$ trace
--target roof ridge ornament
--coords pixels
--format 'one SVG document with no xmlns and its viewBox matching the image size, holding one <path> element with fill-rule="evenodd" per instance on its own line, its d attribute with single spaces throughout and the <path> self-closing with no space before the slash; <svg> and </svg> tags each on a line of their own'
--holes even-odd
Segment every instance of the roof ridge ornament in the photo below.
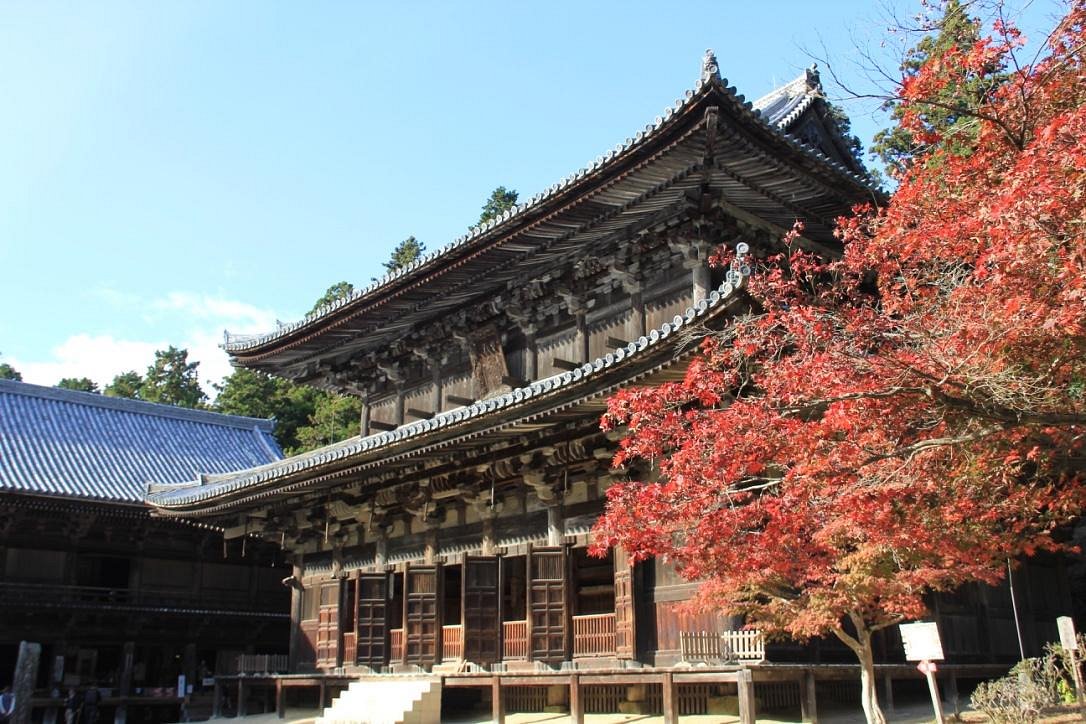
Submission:
<svg viewBox="0 0 1086 724">
<path fill-rule="evenodd" d="M 816 91 L 820 94 L 824 91 L 823 90 L 820 78 L 820 74 L 818 68 L 817 63 L 813 63 L 810 67 L 805 70 L 805 79 L 808 90 Z"/>
<path fill-rule="evenodd" d="M 721 81 L 718 62 L 713 49 L 707 49 L 702 60 L 701 81 L 707 83 L 713 80 Z"/>
</svg>

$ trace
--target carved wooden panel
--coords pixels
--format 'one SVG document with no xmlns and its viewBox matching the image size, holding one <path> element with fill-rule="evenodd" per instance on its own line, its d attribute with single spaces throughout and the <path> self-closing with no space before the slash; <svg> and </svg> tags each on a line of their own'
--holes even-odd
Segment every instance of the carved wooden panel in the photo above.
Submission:
<svg viewBox="0 0 1086 724">
<path fill-rule="evenodd" d="M 439 613 L 439 590 L 440 568 L 436 566 L 408 567 L 405 576 L 404 606 L 405 652 L 406 663 L 428 666 L 439 662 L 440 653 L 439 644 L 439 635 L 441 624 Z"/>
<path fill-rule="evenodd" d="M 336 668 L 339 664 L 339 640 L 340 636 L 339 617 L 340 581 L 337 580 L 321 584 L 319 613 L 316 642 L 316 666 L 323 669 L 328 668 Z"/>
<path fill-rule="evenodd" d="M 499 608 L 499 559 L 495 557 L 469 557 L 464 560 L 463 590 L 462 594 L 463 608 L 464 657 L 467 661 L 482 664 L 500 661 L 499 638 L 500 613 Z"/>
<path fill-rule="evenodd" d="M 387 663 L 388 593 L 388 574 L 379 574 L 359 574 L 357 583 L 358 591 L 356 634 L 357 663 L 376 669 Z"/>
<path fill-rule="evenodd" d="M 502 381 L 509 373 L 497 328 L 493 325 L 487 325 L 471 333 L 469 340 L 469 353 L 473 377 L 475 397 L 481 399 L 506 388 Z"/>
<path fill-rule="evenodd" d="M 568 583 L 568 568 L 565 548 L 536 548 L 531 550 L 528 562 L 528 603 L 529 625 L 531 631 L 530 654 L 532 659 L 552 663 L 566 661 L 569 638 Z"/>
<path fill-rule="evenodd" d="M 617 658 L 632 659 L 636 658 L 636 633 L 632 567 L 624 550 L 615 547 L 614 551 L 615 649 Z"/>
</svg>

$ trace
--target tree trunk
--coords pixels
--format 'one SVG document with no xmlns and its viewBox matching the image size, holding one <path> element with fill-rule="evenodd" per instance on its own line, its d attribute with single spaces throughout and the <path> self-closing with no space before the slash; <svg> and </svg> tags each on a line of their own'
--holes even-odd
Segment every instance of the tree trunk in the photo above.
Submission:
<svg viewBox="0 0 1086 724">
<path fill-rule="evenodd" d="M 834 632 L 856 655 L 859 661 L 861 669 L 861 701 L 867 724 L 888 724 L 878 702 L 877 687 L 877 680 L 874 667 L 874 656 L 871 638 L 871 632 L 859 616 L 851 615 L 850 619 L 856 628 L 856 637 L 851 636 L 839 628 Z"/>
</svg>

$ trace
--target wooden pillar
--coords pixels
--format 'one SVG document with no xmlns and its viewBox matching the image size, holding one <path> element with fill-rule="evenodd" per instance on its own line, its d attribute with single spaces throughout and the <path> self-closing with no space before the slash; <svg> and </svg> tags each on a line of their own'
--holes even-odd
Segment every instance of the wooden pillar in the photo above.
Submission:
<svg viewBox="0 0 1086 724">
<path fill-rule="evenodd" d="M 695 303 L 707 298 L 711 292 L 711 277 L 707 259 L 698 259 L 699 263 L 693 267 L 692 272 L 693 302 Z"/>
<path fill-rule="evenodd" d="M 637 285 L 635 289 L 630 291 L 631 307 L 631 320 L 633 329 L 635 336 L 642 336 L 646 334 L 645 311 L 641 286 Z"/>
<path fill-rule="evenodd" d="M 740 724 L 756 724 L 756 708 L 752 672 L 748 669 L 743 669 L 738 672 L 737 678 Z"/>
<path fill-rule="evenodd" d="M 895 709 L 894 702 L 893 685 L 892 674 L 888 672 L 883 675 L 883 697 L 886 713 L 893 713 Z"/>
<path fill-rule="evenodd" d="M 242 717 L 247 715 L 245 693 L 245 679 L 239 676 L 237 684 L 237 698 L 236 717 Z"/>
<path fill-rule="evenodd" d="M 548 546 L 559 546 L 563 544 L 564 540 L 564 535 L 562 523 L 562 505 L 560 503 L 547 506 L 547 530 Z"/>
<path fill-rule="evenodd" d="M 288 670 L 293 673 L 297 671 L 299 666 L 298 659 L 301 647 L 301 624 L 304 590 L 302 586 L 303 568 L 303 554 L 297 554 L 292 564 L 291 607 L 291 616 L 288 646 Z"/>
<path fill-rule="evenodd" d="M 424 563 L 427 565 L 434 565 L 436 561 L 437 551 L 437 526 L 427 528 L 425 535 L 424 552 Z"/>
<path fill-rule="evenodd" d="M 800 689 L 801 717 L 802 722 L 818 723 L 816 688 L 816 683 L 812 669 L 806 669 L 803 673 L 798 682 Z"/>
<path fill-rule="evenodd" d="M 362 437 L 370 436 L 371 418 L 371 408 L 367 398 L 362 401 L 360 428 L 360 433 Z"/>
<path fill-rule="evenodd" d="M 212 718 L 222 718 L 223 686 L 219 678 L 216 677 L 213 687 Z"/>
<path fill-rule="evenodd" d="M 281 719 L 285 718 L 286 708 L 286 689 L 281 678 L 277 678 L 275 682 L 275 706 L 277 717 Z"/>
<path fill-rule="evenodd" d="M 662 707 L 664 720 L 665 724 L 678 724 L 679 720 L 678 700 L 676 688 L 673 679 L 673 675 L 670 671 L 663 674 L 662 687 Z"/>
<path fill-rule="evenodd" d="M 378 526 L 376 535 L 375 556 L 375 566 L 378 570 L 383 572 L 387 565 L 387 554 L 388 542 L 387 529 L 382 526 Z"/>
<path fill-rule="evenodd" d="M 579 359 L 576 361 L 584 363 L 590 360 L 589 337 L 587 327 L 587 316 L 585 312 L 581 311 L 576 314 L 576 351 Z"/>
<path fill-rule="evenodd" d="M 525 373 L 528 382 L 532 382 L 538 379 L 538 349 L 534 326 L 530 326 L 526 334 L 527 343 Z"/>
<path fill-rule="evenodd" d="M 135 643 L 131 641 L 126 641 L 123 646 L 120 678 L 119 683 L 119 692 L 123 702 L 116 707 L 114 719 L 115 724 L 125 724 L 127 717 L 127 705 L 123 700 L 131 695 L 131 685 L 133 673 L 135 649 Z M 184 692 L 179 692 L 178 696 L 184 698 Z"/>
<path fill-rule="evenodd" d="M 959 695 L 956 675 L 952 672 L 943 677 L 944 695 L 944 699 L 950 706 L 956 718 L 960 715 Z"/>
<path fill-rule="evenodd" d="M 491 514 L 486 514 L 482 520 L 481 556 L 492 556 L 497 554 L 497 548 L 495 534 L 495 515 Z"/>
<path fill-rule="evenodd" d="M 570 709 L 570 716 L 571 724 L 584 724 L 584 719 L 585 709 L 582 689 L 581 688 L 580 678 L 578 674 L 574 673 L 570 675 L 569 693 Z"/>
<path fill-rule="evenodd" d="M 441 412 L 442 408 L 443 379 L 442 370 L 442 361 L 440 356 L 436 356 L 431 360 L 432 370 L 431 411 L 435 414 Z"/>
<path fill-rule="evenodd" d="M 402 426 L 405 421 L 405 392 L 403 386 L 397 386 L 396 391 L 395 404 L 394 421 L 397 426 Z"/>
<path fill-rule="evenodd" d="M 492 708 L 492 721 L 495 724 L 505 724 L 505 708 L 501 684 L 499 676 L 493 676 L 491 682 Z"/>
<path fill-rule="evenodd" d="M 31 700 L 36 680 L 41 652 L 41 644 L 23 641 L 19 645 L 12 692 L 15 697 L 15 707 L 10 720 L 10 724 L 31 724 Z"/>
<path fill-rule="evenodd" d="M 319 685 L 319 704 L 318 708 L 322 710 L 327 706 L 327 680 L 321 677 Z"/>
</svg>

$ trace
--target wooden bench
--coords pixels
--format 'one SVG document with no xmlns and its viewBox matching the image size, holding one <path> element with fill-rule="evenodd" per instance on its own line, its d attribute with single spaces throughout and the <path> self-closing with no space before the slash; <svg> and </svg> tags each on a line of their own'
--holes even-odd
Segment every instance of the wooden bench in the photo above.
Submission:
<svg viewBox="0 0 1086 724">
<path fill-rule="evenodd" d="M 680 632 L 680 657 L 682 662 L 687 663 L 719 664 L 726 663 L 757 663 L 765 660 L 765 641 L 763 633 L 756 630 L 743 630 L 722 632 Z"/>
</svg>

